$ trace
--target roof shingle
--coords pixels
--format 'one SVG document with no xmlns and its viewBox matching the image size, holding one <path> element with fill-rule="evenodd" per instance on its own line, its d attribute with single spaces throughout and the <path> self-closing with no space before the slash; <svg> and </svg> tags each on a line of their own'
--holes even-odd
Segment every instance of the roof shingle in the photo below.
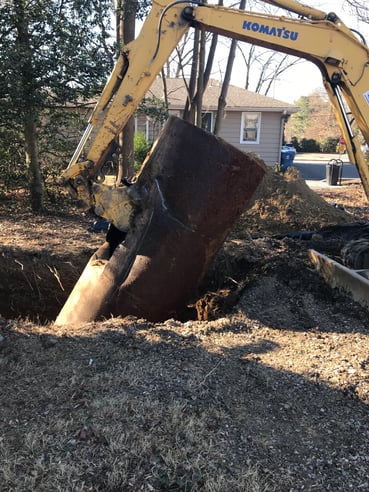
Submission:
<svg viewBox="0 0 369 492">
<path fill-rule="evenodd" d="M 291 104 L 241 88 L 236 86 L 230 85 L 228 89 L 226 111 L 245 111 L 249 110 L 256 111 L 260 111 L 264 110 L 280 112 L 287 111 L 289 114 L 297 112 L 299 108 Z M 169 104 L 169 109 L 183 109 L 186 100 L 188 81 L 181 78 L 167 78 L 166 81 Z M 203 111 L 216 110 L 221 89 L 221 82 L 211 79 L 204 94 L 203 101 Z M 164 99 L 163 94 L 164 89 L 162 80 L 159 76 L 154 82 L 146 95 L 148 97 L 153 96 L 159 99 Z"/>
</svg>

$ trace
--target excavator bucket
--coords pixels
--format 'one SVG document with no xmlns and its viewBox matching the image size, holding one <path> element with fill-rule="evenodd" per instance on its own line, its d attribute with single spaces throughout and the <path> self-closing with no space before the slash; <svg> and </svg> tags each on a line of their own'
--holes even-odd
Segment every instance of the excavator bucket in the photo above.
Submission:
<svg viewBox="0 0 369 492">
<path fill-rule="evenodd" d="M 132 214 L 130 228 L 125 238 L 112 252 L 110 243 L 105 243 L 92 257 L 56 320 L 56 324 L 62 325 L 86 322 L 106 317 L 133 315 L 156 322 L 177 316 L 192 297 L 225 239 L 254 193 L 266 171 L 265 164 L 254 155 L 241 152 L 221 139 L 175 117 L 170 117 L 134 184 L 138 195 L 146 197 Z"/>
</svg>

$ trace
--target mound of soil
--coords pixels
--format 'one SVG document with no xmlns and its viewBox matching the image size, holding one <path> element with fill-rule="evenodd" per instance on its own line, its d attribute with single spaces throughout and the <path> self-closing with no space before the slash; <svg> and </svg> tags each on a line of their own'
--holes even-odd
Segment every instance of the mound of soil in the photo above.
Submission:
<svg viewBox="0 0 369 492">
<path fill-rule="evenodd" d="M 234 233 L 236 237 L 245 229 L 252 234 L 270 235 L 287 233 L 294 231 L 304 231 L 315 230 L 328 225 L 346 223 L 352 221 L 352 217 L 343 210 L 332 206 L 320 196 L 308 187 L 295 168 L 291 168 L 282 176 L 270 169 L 266 175 L 254 196 L 253 200 L 242 217 Z"/>
</svg>

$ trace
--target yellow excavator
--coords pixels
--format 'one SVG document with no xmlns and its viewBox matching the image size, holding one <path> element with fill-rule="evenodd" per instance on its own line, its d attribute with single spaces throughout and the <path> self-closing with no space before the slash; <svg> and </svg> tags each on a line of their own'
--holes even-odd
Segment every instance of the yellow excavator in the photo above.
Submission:
<svg viewBox="0 0 369 492">
<path fill-rule="evenodd" d="M 125 46 L 93 112 L 85 132 L 61 180 L 86 208 L 93 208 L 96 214 L 109 220 L 114 234 L 93 256 L 57 318 L 56 324 L 82 323 L 112 315 L 136 315 L 156 321 L 174 316 L 192 294 L 228 233 L 255 191 L 265 172 L 265 165 L 252 155 L 243 154 L 219 139 L 174 118 L 170 118 L 138 176 L 131 184 L 123 181 L 119 172 L 113 184 L 107 182 L 103 170 L 111 155 L 113 143 L 123 129 L 184 34 L 192 27 L 307 59 L 319 67 L 325 87 L 345 141 L 349 158 L 357 167 L 365 192 L 369 198 L 369 168 L 361 148 L 362 138 L 369 144 L 369 50 L 360 34 L 349 29 L 335 13 L 327 13 L 292 0 L 263 0 L 268 4 L 284 9 L 289 15 L 283 16 L 239 10 L 192 1 L 153 0 L 151 9 L 136 40 Z"/>
</svg>

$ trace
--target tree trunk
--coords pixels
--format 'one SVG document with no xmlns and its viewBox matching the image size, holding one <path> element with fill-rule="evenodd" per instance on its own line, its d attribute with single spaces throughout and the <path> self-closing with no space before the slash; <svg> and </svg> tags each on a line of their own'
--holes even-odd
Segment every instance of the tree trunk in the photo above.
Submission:
<svg viewBox="0 0 369 492">
<path fill-rule="evenodd" d="M 197 84 L 196 105 L 196 122 L 195 120 L 196 126 L 201 128 L 202 124 L 202 112 L 203 96 L 205 88 L 204 83 L 205 59 L 206 37 L 206 33 L 203 31 L 201 31 L 199 45 L 200 45 L 199 60 L 198 80 Z"/>
<path fill-rule="evenodd" d="M 205 64 L 206 37 L 206 33 L 202 31 L 199 45 L 200 49 L 198 65 L 198 81 L 196 93 L 193 95 L 192 102 L 193 108 L 196 108 L 196 125 L 201 127 L 202 123 L 202 111 L 203 95 L 207 87 L 210 77 L 215 55 L 218 39 L 218 34 L 213 34 L 207 59 Z M 218 5 L 223 5 L 223 0 L 218 0 Z"/>
<path fill-rule="evenodd" d="M 14 3 L 16 14 L 16 20 L 17 42 L 19 49 L 24 55 L 20 62 L 19 69 L 19 73 L 21 84 L 21 97 L 23 98 L 24 108 L 23 118 L 24 124 L 25 152 L 26 162 L 29 174 L 29 180 L 28 184 L 30 192 L 30 197 L 32 210 L 37 213 L 43 211 L 43 187 L 41 175 L 38 149 L 37 132 L 36 119 L 37 121 L 37 111 L 34 106 L 34 102 L 36 90 L 35 75 L 32 63 L 32 50 L 30 40 L 29 27 L 24 3 L 20 0 Z"/>
<path fill-rule="evenodd" d="M 119 46 L 126 45 L 135 38 L 135 23 L 137 8 L 137 1 L 118 0 L 117 5 L 117 37 Z M 131 178 L 134 174 L 134 143 L 135 123 L 134 116 L 132 116 L 125 126 L 119 139 L 119 144 L 122 153 L 121 157 L 123 162 L 123 168 L 122 173 L 124 177 Z"/>
<path fill-rule="evenodd" d="M 32 210 L 37 213 L 42 212 L 44 205 L 43 201 L 44 197 L 42 178 L 40 169 L 37 136 L 37 129 L 35 119 L 33 114 L 30 110 L 25 117 L 24 131 L 25 139 L 25 150 L 27 169 L 28 167 L 29 183 L 30 197 Z"/>
<path fill-rule="evenodd" d="M 195 29 L 194 39 L 193 46 L 193 56 L 192 63 L 191 72 L 188 90 L 188 94 L 184 110 L 183 117 L 184 120 L 189 122 L 194 123 L 194 109 L 193 105 L 196 86 L 196 82 L 198 70 L 199 54 L 199 41 L 200 33 L 198 29 Z"/>
<path fill-rule="evenodd" d="M 226 98 L 231 77 L 237 44 L 237 40 L 232 40 L 231 46 L 227 62 L 227 66 L 220 96 L 219 95 L 217 114 L 215 121 L 214 128 L 214 135 L 219 135 L 221 124 L 224 114 L 224 109 L 226 105 Z M 241 10 L 245 9 L 246 0 L 241 0 L 239 8 Z"/>
<path fill-rule="evenodd" d="M 215 135 L 219 135 L 220 130 L 222 121 L 224 116 L 224 111 L 226 104 L 226 98 L 230 81 L 233 65 L 235 56 L 235 52 L 237 45 L 237 40 L 232 40 L 231 46 L 227 62 L 227 66 L 224 79 L 222 86 L 221 92 L 218 101 L 218 105 L 216 117 L 213 131 Z"/>
</svg>

